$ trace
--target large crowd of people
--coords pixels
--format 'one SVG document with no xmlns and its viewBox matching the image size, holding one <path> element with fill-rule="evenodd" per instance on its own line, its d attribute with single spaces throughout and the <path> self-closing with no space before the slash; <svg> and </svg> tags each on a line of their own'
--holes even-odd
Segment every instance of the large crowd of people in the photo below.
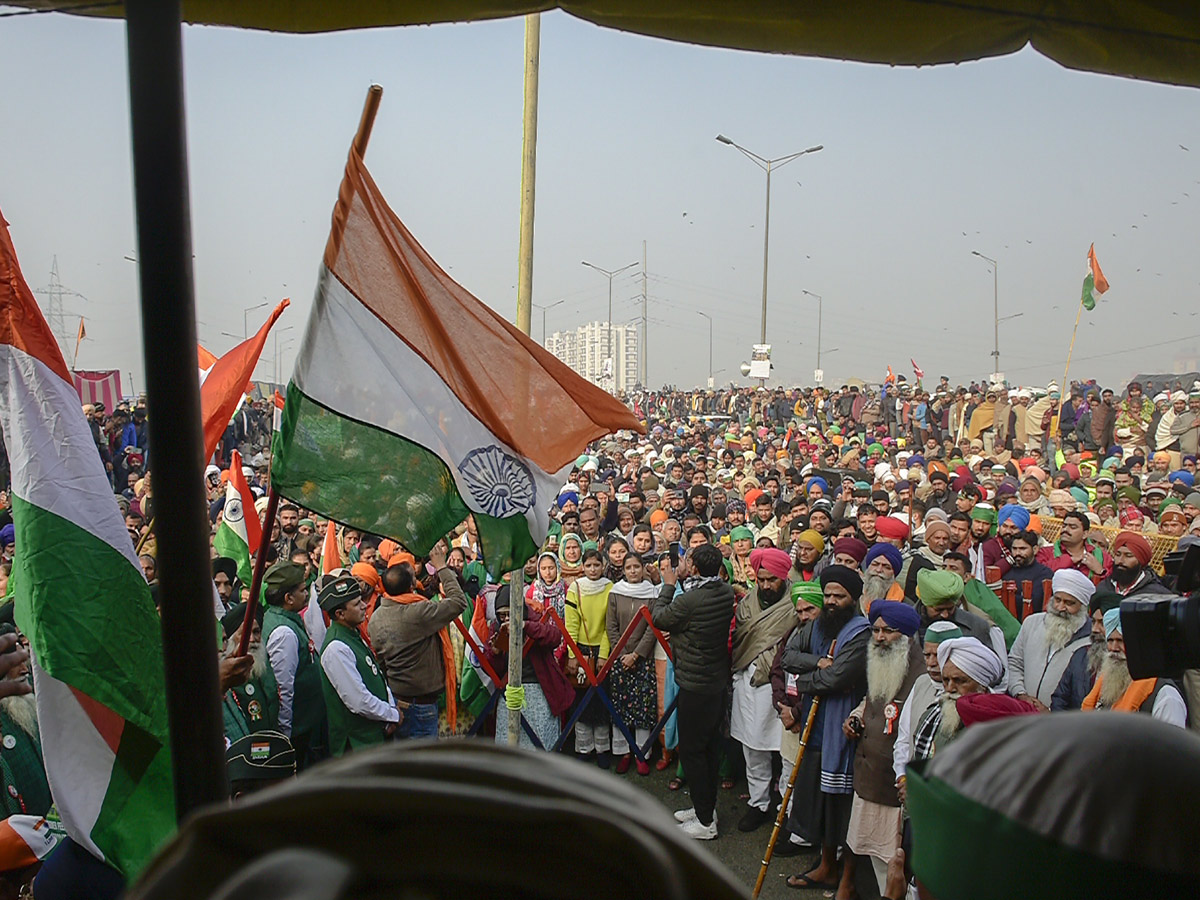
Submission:
<svg viewBox="0 0 1200 900">
<path fill-rule="evenodd" d="M 626 398 L 647 431 L 607 436 L 581 454 L 548 510 L 549 537 L 524 566 L 522 603 L 514 603 L 510 573 L 491 571 L 470 518 L 422 558 L 390 538 L 335 524 L 284 499 L 262 549 L 268 566 L 246 656 L 238 656 L 250 590 L 237 561 L 213 553 L 212 574 L 224 721 L 233 796 L 260 789 L 322 760 L 388 741 L 475 734 L 507 741 L 508 703 L 489 699 L 508 663 L 508 628 L 518 606 L 525 617 L 521 746 L 573 754 L 586 764 L 647 776 L 656 767 L 691 799 L 676 815 L 683 833 L 700 840 L 718 839 L 717 793 L 745 779 L 746 806 L 734 827 L 749 832 L 773 822 L 789 781 L 795 785 L 775 855 L 816 858 L 787 883 L 836 890 L 836 896 L 903 896 L 908 766 L 932 758 L 978 721 L 1072 710 L 1140 711 L 1174 726 L 1200 728 L 1200 678 L 1131 678 L 1118 607 L 1124 597 L 1173 593 L 1162 566 L 1164 552 L 1200 541 L 1200 491 L 1195 483 L 1200 417 L 1200 384 L 1131 384 L 1115 391 L 1092 382 L 1032 389 L 987 384 L 926 386 L 899 378 L 874 387 L 641 392 Z M 151 471 L 144 402 L 84 409 L 153 594 L 157 585 Z M 10 815 L 44 815 L 54 803 L 41 763 L 36 708 L 25 693 L 0 698 L 4 799 Z M 214 534 L 223 517 L 230 451 L 238 449 L 261 517 L 269 484 L 271 419 L 263 403 L 249 403 L 238 412 L 205 476 Z M 0 531 L 4 580 L 21 548 L 10 523 Z M 607 667 L 602 700 L 589 678 Z"/>
</svg>

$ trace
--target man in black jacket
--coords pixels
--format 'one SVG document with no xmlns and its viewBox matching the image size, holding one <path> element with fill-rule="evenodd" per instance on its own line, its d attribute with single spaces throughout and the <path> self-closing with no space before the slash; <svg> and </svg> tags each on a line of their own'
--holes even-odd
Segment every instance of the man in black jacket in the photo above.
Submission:
<svg viewBox="0 0 1200 900">
<path fill-rule="evenodd" d="M 670 633 L 677 687 L 678 754 L 692 794 L 694 807 L 675 814 L 686 834 L 707 841 L 718 836 L 715 814 L 724 715 L 731 681 L 728 639 L 735 603 L 733 589 L 718 576 L 724 563 L 720 552 L 713 544 L 704 544 L 689 550 L 677 569 L 664 566 L 661 590 L 652 607 L 654 626 Z"/>
</svg>

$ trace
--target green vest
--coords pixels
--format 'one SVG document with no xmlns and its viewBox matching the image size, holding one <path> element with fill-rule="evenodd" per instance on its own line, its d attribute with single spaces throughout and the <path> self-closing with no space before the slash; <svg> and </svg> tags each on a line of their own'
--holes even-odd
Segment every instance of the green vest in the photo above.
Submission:
<svg viewBox="0 0 1200 900">
<path fill-rule="evenodd" d="M 328 715 L 330 748 L 332 756 L 341 756 L 348 750 L 381 743 L 385 740 L 384 723 L 351 712 L 343 703 L 322 667 L 319 667 Z M 387 685 L 374 656 L 357 631 L 337 622 L 331 622 L 322 649 L 322 654 L 332 642 L 343 642 L 353 651 L 359 676 L 367 690 L 377 698 L 386 702 L 388 698 Z"/>
<path fill-rule="evenodd" d="M 293 631 L 298 640 L 299 658 L 293 690 L 292 725 L 292 736 L 310 735 L 319 746 L 325 717 L 325 706 L 316 652 L 299 613 L 286 611 L 276 606 L 268 606 L 264 611 L 263 634 L 264 645 L 268 642 L 273 631 L 279 627 L 286 627 Z"/>
<path fill-rule="evenodd" d="M 251 733 L 278 730 L 279 703 L 277 683 L 272 669 L 268 666 L 259 677 L 226 692 L 222 706 L 226 737 L 232 742 Z"/>
<path fill-rule="evenodd" d="M 5 816 L 22 814 L 43 816 L 49 811 L 52 802 L 41 753 L 40 743 L 13 722 L 6 713 L 0 712 L 0 772 L 3 778 L 3 799 Z"/>
</svg>

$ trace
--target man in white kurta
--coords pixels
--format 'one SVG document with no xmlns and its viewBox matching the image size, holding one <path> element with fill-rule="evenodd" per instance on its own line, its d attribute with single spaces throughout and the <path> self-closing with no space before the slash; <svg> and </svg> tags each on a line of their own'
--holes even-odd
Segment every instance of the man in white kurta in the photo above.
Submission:
<svg viewBox="0 0 1200 900">
<path fill-rule="evenodd" d="M 794 609 L 788 597 L 788 574 L 792 560 L 784 551 L 773 548 L 760 548 L 750 554 L 750 564 L 756 575 L 756 585 L 737 605 L 732 647 L 733 693 L 730 724 L 730 735 L 742 744 L 749 792 L 748 809 L 737 826 L 743 831 L 753 831 L 770 820 L 770 790 L 772 771 L 772 756 L 780 746 L 782 725 L 772 700 L 770 670 L 779 642 L 794 624 Z"/>
</svg>

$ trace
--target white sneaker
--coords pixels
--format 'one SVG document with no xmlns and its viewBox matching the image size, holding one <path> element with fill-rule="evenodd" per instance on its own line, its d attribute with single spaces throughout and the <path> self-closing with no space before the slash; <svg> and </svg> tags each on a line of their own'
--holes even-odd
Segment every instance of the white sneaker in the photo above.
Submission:
<svg viewBox="0 0 1200 900">
<path fill-rule="evenodd" d="M 675 811 L 673 815 L 676 821 L 681 823 L 685 823 L 696 819 L 696 813 L 694 807 Z"/>
<path fill-rule="evenodd" d="M 687 822 L 681 823 L 681 828 L 683 832 L 689 836 L 698 840 L 710 840 L 715 839 L 718 835 L 716 817 L 709 826 L 702 825 L 697 819 L 693 819 Z"/>
</svg>

